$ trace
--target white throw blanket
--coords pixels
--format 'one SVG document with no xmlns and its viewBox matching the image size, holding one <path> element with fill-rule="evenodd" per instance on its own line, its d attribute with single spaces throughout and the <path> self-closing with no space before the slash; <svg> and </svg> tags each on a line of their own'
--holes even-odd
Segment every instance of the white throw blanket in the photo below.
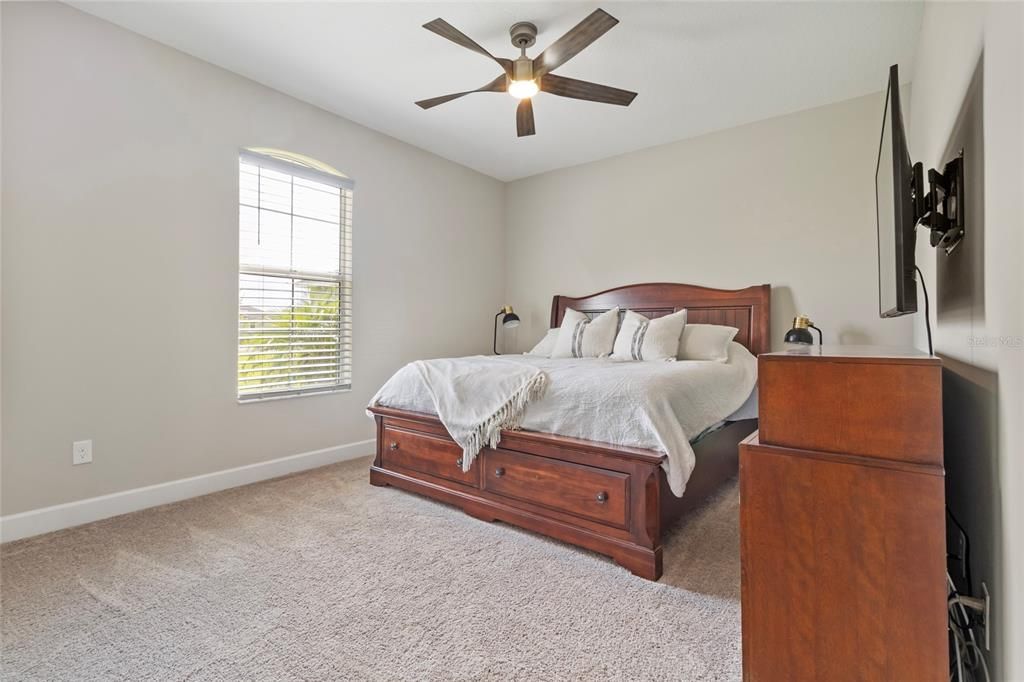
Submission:
<svg viewBox="0 0 1024 682">
<path fill-rule="evenodd" d="M 508 363 L 544 375 L 547 389 L 518 414 L 516 426 L 528 430 L 664 452 L 668 455 L 664 465 L 673 494 L 681 496 L 696 462 L 690 439 L 733 414 L 749 397 L 757 379 L 757 360 L 739 344 L 731 343 L 728 362 L 692 361 L 666 362 L 619 362 L 606 358 L 554 359 L 525 355 L 494 358 L 467 358 L 444 361 L 463 365 L 467 371 L 494 363 Z M 444 423 L 453 418 L 467 425 L 474 422 L 458 414 L 442 414 L 428 384 L 413 362 L 397 372 L 375 395 L 371 404 L 439 415 Z M 460 389 L 475 420 L 490 413 L 472 402 L 473 389 Z M 490 383 L 491 372 L 485 371 L 479 382 Z M 492 413 L 503 403 L 496 399 L 490 402 Z"/>
<path fill-rule="evenodd" d="M 403 373 L 415 373 L 421 381 L 433 404 L 433 410 L 454 439 L 463 448 L 462 469 L 468 472 L 479 451 L 486 446 L 497 447 L 502 429 L 518 430 L 527 404 L 543 395 L 547 386 L 547 375 L 540 369 L 505 359 L 480 356 L 473 357 L 416 361 L 404 367 L 391 379 L 400 381 Z M 370 401 L 370 406 L 378 405 L 387 384 Z"/>
</svg>

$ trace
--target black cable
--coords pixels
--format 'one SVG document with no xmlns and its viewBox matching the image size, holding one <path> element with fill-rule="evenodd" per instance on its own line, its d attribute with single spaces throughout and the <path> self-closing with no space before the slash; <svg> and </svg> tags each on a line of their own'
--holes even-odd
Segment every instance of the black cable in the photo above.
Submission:
<svg viewBox="0 0 1024 682">
<path fill-rule="evenodd" d="M 946 514 L 956 527 L 963 539 L 963 547 L 964 555 L 961 557 L 956 557 L 961 561 L 964 572 L 964 580 L 965 580 L 968 594 L 973 594 L 973 584 L 970 563 L 970 540 L 966 530 L 953 513 L 948 504 L 946 506 Z"/>
<path fill-rule="evenodd" d="M 920 282 L 924 296 L 925 306 L 925 315 L 928 344 L 929 354 L 934 355 L 932 339 L 932 334 L 930 322 L 930 308 L 928 292 L 923 274 L 919 267 L 915 265 L 915 269 L 917 273 L 919 282 Z"/>
</svg>

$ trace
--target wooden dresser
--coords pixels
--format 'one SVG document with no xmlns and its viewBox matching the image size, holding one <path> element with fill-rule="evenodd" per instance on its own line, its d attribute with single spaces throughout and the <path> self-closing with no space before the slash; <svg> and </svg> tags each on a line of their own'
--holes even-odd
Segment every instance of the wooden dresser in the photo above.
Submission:
<svg viewBox="0 0 1024 682">
<path fill-rule="evenodd" d="M 817 680 L 946 680 L 948 676 L 946 613 L 944 487 L 940 359 L 911 350 L 846 346 L 810 346 L 803 349 L 759 355 L 759 429 L 740 445 L 743 677 L 750 682 Z"/>
</svg>

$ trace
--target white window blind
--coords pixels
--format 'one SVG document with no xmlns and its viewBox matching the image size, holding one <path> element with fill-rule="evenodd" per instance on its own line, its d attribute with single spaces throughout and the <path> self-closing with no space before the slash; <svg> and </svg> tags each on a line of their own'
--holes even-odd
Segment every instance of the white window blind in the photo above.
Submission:
<svg viewBox="0 0 1024 682">
<path fill-rule="evenodd" d="M 352 357 L 351 292 L 351 225 L 353 184 L 348 178 L 322 170 L 324 166 L 294 162 L 288 158 L 243 151 L 239 161 L 239 217 L 240 233 L 238 391 L 239 399 L 276 397 L 350 388 Z"/>
</svg>

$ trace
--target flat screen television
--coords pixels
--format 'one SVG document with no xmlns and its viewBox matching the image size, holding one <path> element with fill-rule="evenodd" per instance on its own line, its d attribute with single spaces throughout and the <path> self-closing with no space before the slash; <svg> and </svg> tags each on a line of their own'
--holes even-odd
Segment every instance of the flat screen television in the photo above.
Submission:
<svg viewBox="0 0 1024 682">
<path fill-rule="evenodd" d="M 917 300 L 915 268 L 915 190 L 921 183 L 919 166 L 913 164 L 909 153 L 901 109 L 898 69 L 894 64 L 890 71 L 875 178 L 878 258 L 879 310 L 881 317 L 892 317 L 917 312 Z"/>
</svg>

